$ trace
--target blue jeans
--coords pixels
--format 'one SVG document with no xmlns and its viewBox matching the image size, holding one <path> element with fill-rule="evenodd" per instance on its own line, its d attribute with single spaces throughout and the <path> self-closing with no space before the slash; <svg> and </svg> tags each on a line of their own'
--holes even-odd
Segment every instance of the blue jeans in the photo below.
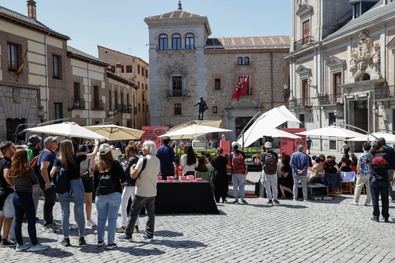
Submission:
<svg viewBox="0 0 395 263">
<path fill-rule="evenodd" d="M 15 207 L 15 222 L 14 229 L 15 235 L 18 245 L 23 245 L 22 226 L 23 218 L 25 214 L 28 222 L 28 232 L 30 240 L 32 245 L 36 245 L 38 243 L 36 231 L 36 227 L 35 208 L 32 196 L 32 192 L 15 192 L 13 196 L 13 203 Z"/>
<path fill-rule="evenodd" d="M 237 174 L 233 173 L 232 176 L 232 180 L 234 195 L 234 197 L 237 201 L 240 197 L 241 201 L 245 199 L 245 187 L 246 175 L 244 174 Z"/>
<path fill-rule="evenodd" d="M 69 237 L 69 228 L 70 206 L 70 202 L 74 202 L 74 206 L 75 218 L 76 218 L 79 230 L 79 236 L 85 236 L 85 228 L 84 205 L 84 189 L 83 184 L 81 179 L 70 180 L 70 191 L 62 194 L 58 194 L 58 199 L 60 203 L 61 207 L 62 215 L 62 222 L 63 234 L 65 237 Z"/>
<path fill-rule="evenodd" d="M 106 221 L 108 220 L 108 233 L 107 237 L 108 241 L 107 244 L 112 244 L 114 243 L 116 228 L 116 224 L 118 215 L 118 211 L 121 203 L 121 193 L 115 192 L 107 195 L 100 195 L 96 196 L 96 200 L 95 200 L 98 217 L 97 231 L 98 235 L 98 241 L 104 241 L 104 234 Z"/>
</svg>

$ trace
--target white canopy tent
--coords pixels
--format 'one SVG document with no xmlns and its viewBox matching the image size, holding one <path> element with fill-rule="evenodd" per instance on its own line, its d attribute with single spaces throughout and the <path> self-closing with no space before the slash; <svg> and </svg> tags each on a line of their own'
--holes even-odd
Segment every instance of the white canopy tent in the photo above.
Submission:
<svg viewBox="0 0 395 263">
<path fill-rule="evenodd" d="M 176 131 L 169 132 L 160 136 L 161 137 L 169 136 L 172 139 L 190 139 L 198 137 L 207 134 L 212 133 L 216 133 L 231 132 L 231 130 L 213 127 L 200 125 L 196 124 L 192 124 L 192 125 L 175 130 Z"/>
<path fill-rule="evenodd" d="M 349 130 L 349 129 L 339 127 L 335 126 L 328 126 L 330 127 L 319 128 L 297 133 L 298 135 L 313 136 L 337 137 L 340 138 L 352 138 L 357 137 L 364 136 L 364 134 Z"/>
<path fill-rule="evenodd" d="M 388 143 L 395 144 L 395 135 L 393 134 L 387 133 L 383 133 L 377 132 L 368 135 L 364 135 L 347 140 L 350 141 L 374 141 L 378 139 L 379 138 L 384 138 L 387 144 Z"/>
<path fill-rule="evenodd" d="M 86 126 L 84 127 L 105 137 L 106 139 L 110 141 L 125 140 L 136 140 L 140 139 L 144 132 L 144 131 L 139 130 L 121 126 L 114 125 L 112 124 L 107 124 L 109 125 L 104 125 Z"/>
<path fill-rule="evenodd" d="M 279 137 L 296 138 L 301 138 L 290 133 L 277 129 L 275 128 L 287 122 L 294 122 L 301 123 L 283 104 L 282 106 L 274 108 L 264 113 L 260 116 L 257 119 L 244 133 L 244 135 L 239 138 L 237 142 L 245 147 L 247 147 L 263 136 Z M 271 134 L 277 134 L 280 136 L 271 136 Z M 281 131 L 281 134 L 280 134 L 276 131 Z M 242 143 L 244 139 L 244 144 Z"/>
<path fill-rule="evenodd" d="M 106 139 L 105 137 L 73 122 L 65 122 L 61 123 L 49 125 L 41 126 L 26 129 L 24 130 L 30 132 L 35 133 L 42 133 L 61 136 L 68 137 L 90 139 Z"/>
</svg>

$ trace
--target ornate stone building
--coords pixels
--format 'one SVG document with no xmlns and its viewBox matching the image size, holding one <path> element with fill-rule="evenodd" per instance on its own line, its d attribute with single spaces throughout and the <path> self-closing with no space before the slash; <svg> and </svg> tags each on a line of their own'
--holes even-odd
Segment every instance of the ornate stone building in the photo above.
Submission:
<svg viewBox="0 0 395 263">
<path fill-rule="evenodd" d="M 151 96 L 151 124 L 172 126 L 184 122 L 198 118 L 198 108 L 196 104 L 201 97 L 206 101 L 208 109 L 204 114 L 204 119 L 222 120 L 222 126 L 236 131 L 232 138 L 238 135 L 248 121 L 259 111 L 266 111 L 275 106 L 286 104 L 289 96 L 288 87 L 288 65 L 284 57 L 289 53 L 289 36 L 250 37 L 220 38 L 208 38 L 211 34 L 211 28 L 207 17 L 185 11 L 180 10 L 146 18 L 145 21 L 149 28 L 149 53 Z M 247 93 L 238 100 L 231 100 L 232 93 L 239 80 L 247 82 Z"/>
<path fill-rule="evenodd" d="M 395 58 L 394 54 L 395 32 L 395 3 L 391 0 L 339 0 L 335 1 L 313 0 L 294 0 L 292 4 L 292 43 L 289 57 L 290 61 L 290 73 L 291 91 L 289 104 L 291 109 L 302 122 L 307 129 L 324 127 L 335 124 L 354 126 L 366 131 L 373 132 L 378 131 L 393 132 L 395 123 Z M 339 151 L 342 142 L 322 137 L 321 141 L 316 138 L 313 142 L 314 150 L 328 150 Z M 355 150 L 359 150 L 359 145 L 355 145 Z"/>
</svg>

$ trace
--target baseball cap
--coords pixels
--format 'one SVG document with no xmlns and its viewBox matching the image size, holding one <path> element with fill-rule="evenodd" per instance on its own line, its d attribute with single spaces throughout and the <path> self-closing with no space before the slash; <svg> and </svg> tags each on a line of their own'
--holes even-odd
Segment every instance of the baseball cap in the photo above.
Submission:
<svg viewBox="0 0 395 263">
<path fill-rule="evenodd" d="M 57 142 L 58 138 L 59 137 L 53 136 L 49 136 L 45 138 L 44 141 L 45 144 L 49 142 Z"/>
<path fill-rule="evenodd" d="M 31 135 L 28 139 L 27 146 L 34 146 L 38 144 L 42 141 L 42 138 L 40 136 L 33 134 L 35 135 Z"/>
<path fill-rule="evenodd" d="M 112 148 L 109 144 L 105 143 L 103 144 L 101 144 L 99 148 L 99 154 L 101 155 L 105 155 L 111 151 L 112 149 Z"/>
<path fill-rule="evenodd" d="M 267 148 L 271 149 L 272 147 L 272 143 L 270 142 L 265 142 L 264 147 Z"/>
<path fill-rule="evenodd" d="M 239 144 L 235 141 L 234 140 L 231 144 L 232 149 L 238 149 L 239 148 Z"/>
</svg>

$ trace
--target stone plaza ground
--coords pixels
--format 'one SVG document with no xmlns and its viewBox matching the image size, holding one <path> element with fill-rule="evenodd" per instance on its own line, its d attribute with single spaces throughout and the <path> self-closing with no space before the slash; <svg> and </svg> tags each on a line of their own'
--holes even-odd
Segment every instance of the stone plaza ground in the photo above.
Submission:
<svg viewBox="0 0 395 263">
<path fill-rule="evenodd" d="M 317 202 L 296 202 L 289 200 L 282 200 L 280 206 L 268 207 L 264 198 L 250 198 L 249 205 L 219 204 L 220 215 L 177 215 L 157 216 L 155 239 L 152 243 L 144 243 L 141 234 L 137 234 L 133 243 L 118 242 L 118 248 L 110 251 L 96 248 L 96 233 L 90 229 L 87 230 L 87 247 L 77 247 L 78 239 L 75 235 L 70 239 L 74 246 L 66 248 L 59 245 L 63 235 L 43 231 L 41 223 L 37 225 L 40 241 L 49 245 L 51 249 L 38 253 L 23 252 L 17 253 L 11 248 L 0 248 L 0 257 L 3 262 L 156 262 L 361 262 L 395 262 L 395 221 L 393 217 L 390 223 L 377 223 L 370 221 L 372 207 L 350 205 L 351 196 L 337 196 L 334 200 Z M 58 202 L 55 207 L 56 220 L 60 220 L 60 207 Z M 395 205 L 391 202 L 390 213 L 395 216 Z M 146 218 L 142 218 L 140 228 L 143 228 Z M 24 235 L 28 236 L 25 229 Z"/>
</svg>

